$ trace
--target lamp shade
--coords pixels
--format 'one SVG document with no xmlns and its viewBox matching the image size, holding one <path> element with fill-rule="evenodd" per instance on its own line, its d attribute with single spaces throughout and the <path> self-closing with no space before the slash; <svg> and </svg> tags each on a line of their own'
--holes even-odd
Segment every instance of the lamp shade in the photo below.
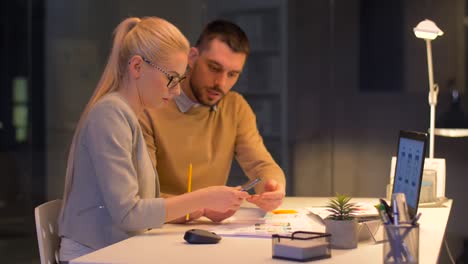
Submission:
<svg viewBox="0 0 468 264">
<path fill-rule="evenodd" d="M 418 23 L 418 24 L 413 30 L 417 38 L 426 39 L 432 40 L 439 36 L 443 35 L 443 31 L 439 28 L 437 26 L 433 21 L 426 19 Z"/>
</svg>

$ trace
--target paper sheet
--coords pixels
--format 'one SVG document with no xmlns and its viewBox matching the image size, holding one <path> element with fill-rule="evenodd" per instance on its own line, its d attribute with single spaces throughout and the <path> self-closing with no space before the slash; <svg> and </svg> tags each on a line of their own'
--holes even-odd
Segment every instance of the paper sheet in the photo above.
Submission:
<svg viewBox="0 0 468 264">
<path fill-rule="evenodd" d="M 210 230 L 221 236 L 235 236 L 258 237 L 263 237 L 270 238 L 272 234 L 281 234 L 286 235 L 291 234 L 296 231 L 303 231 L 324 232 L 325 228 L 321 223 L 319 223 L 309 216 L 307 210 L 296 210 L 299 212 L 295 214 L 277 214 L 269 213 L 262 216 L 257 212 L 243 209 L 252 209 L 250 208 L 241 208 L 239 213 L 228 219 L 221 224 Z"/>
<path fill-rule="evenodd" d="M 372 203 L 364 202 L 358 202 L 356 203 L 355 203 L 358 208 L 354 215 L 357 217 L 361 217 L 378 216 L 378 212 L 374 205 Z M 330 215 L 331 215 L 331 212 L 327 210 L 327 207 L 307 207 L 306 209 L 311 212 L 319 216 L 323 219 L 324 219 Z"/>
</svg>

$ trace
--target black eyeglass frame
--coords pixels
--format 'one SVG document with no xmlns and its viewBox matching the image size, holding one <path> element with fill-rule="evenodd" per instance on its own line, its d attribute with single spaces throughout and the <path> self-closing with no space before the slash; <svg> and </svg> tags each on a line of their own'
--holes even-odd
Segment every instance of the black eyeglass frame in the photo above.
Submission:
<svg viewBox="0 0 468 264">
<path fill-rule="evenodd" d="M 168 80 L 168 82 L 166 86 L 170 89 L 174 88 L 175 87 L 180 83 L 181 83 L 186 79 L 186 75 L 185 74 L 181 76 L 177 75 L 172 75 L 165 70 L 153 63 L 149 60 L 142 56 L 141 55 L 142 60 L 154 68 L 158 70 L 164 74 Z"/>
</svg>

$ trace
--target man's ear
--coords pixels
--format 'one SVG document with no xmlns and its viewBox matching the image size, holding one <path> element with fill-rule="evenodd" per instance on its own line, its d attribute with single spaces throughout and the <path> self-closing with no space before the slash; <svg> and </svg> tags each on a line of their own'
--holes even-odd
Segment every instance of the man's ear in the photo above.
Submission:
<svg viewBox="0 0 468 264">
<path fill-rule="evenodd" d="M 136 55 L 132 57 L 129 62 L 128 69 L 130 76 L 135 79 L 139 79 L 142 75 L 141 70 L 143 62 L 142 58 L 139 56 Z"/>
<path fill-rule="evenodd" d="M 190 67 L 191 68 L 192 68 L 199 56 L 199 49 L 195 47 L 191 47 L 188 56 L 188 63 Z"/>
</svg>

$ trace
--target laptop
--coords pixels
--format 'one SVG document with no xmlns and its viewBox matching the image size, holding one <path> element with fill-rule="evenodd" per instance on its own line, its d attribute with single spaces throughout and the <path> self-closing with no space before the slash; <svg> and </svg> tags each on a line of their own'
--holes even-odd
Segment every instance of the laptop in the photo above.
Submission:
<svg viewBox="0 0 468 264">
<path fill-rule="evenodd" d="M 398 142 L 397 157 L 392 194 L 397 193 L 404 193 L 405 195 L 409 218 L 413 219 L 417 212 L 421 187 L 427 142 L 428 134 L 424 133 L 412 131 L 400 131 Z"/>
</svg>

